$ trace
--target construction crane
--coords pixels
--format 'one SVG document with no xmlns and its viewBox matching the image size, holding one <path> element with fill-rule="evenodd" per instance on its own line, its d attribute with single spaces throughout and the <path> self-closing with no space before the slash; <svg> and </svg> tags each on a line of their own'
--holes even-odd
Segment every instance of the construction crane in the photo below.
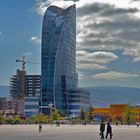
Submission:
<svg viewBox="0 0 140 140">
<path fill-rule="evenodd" d="M 19 59 L 16 60 L 17 63 L 22 63 L 22 71 L 25 71 L 25 65 L 26 63 L 37 64 L 41 64 L 37 62 L 27 61 L 25 61 L 25 56 L 23 56 L 21 60 Z"/>
<path fill-rule="evenodd" d="M 18 63 L 22 63 L 22 67 L 21 76 L 22 87 L 21 91 L 21 95 L 20 99 L 23 100 L 24 100 L 25 94 L 26 94 L 25 87 L 25 80 L 26 72 L 26 68 L 25 67 L 26 63 L 37 64 L 41 64 L 37 62 L 27 61 L 25 61 L 25 56 L 23 56 L 22 59 L 17 59 L 16 62 Z"/>
</svg>

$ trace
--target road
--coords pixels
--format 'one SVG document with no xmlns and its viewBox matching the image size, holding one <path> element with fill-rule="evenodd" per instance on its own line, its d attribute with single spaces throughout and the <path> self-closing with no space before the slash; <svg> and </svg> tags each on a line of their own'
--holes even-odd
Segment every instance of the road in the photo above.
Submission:
<svg viewBox="0 0 140 140">
<path fill-rule="evenodd" d="M 49 125 L 43 125 L 43 130 L 40 134 L 38 131 L 38 125 L 1 125 L 0 128 L 0 140 L 99 140 L 99 125 L 89 125 L 85 126 L 81 125 L 76 125 L 72 126 L 68 125 L 60 125 L 60 127 L 56 127 L 55 125 L 51 126 Z M 140 128 L 138 128 L 135 126 L 112 126 L 113 128 L 113 140 L 140 140 Z"/>
</svg>

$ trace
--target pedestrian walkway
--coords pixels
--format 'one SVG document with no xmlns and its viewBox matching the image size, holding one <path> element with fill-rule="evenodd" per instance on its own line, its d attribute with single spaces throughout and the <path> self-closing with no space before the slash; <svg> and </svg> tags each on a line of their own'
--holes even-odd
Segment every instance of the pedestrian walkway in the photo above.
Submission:
<svg viewBox="0 0 140 140">
<path fill-rule="evenodd" d="M 60 125 L 60 127 L 56 127 L 56 125 L 51 125 L 53 126 L 47 125 L 43 125 L 42 128 L 42 133 L 39 133 L 38 129 L 38 125 L 1 125 L 0 128 L 0 140 L 42 140 L 99 140 L 99 125 L 72 125 L 74 126 L 68 125 Z M 112 126 L 113 128 L 113 139 L 111 140 L 140 140 L 140 128 L 135 126 Z"/>
</svg>

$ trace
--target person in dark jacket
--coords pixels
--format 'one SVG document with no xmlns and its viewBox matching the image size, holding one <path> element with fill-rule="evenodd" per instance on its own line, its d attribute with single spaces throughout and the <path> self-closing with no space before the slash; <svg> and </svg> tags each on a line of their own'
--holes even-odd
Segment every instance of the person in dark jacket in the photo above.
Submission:
<svg viewBox="0 0 140 140">
<path fill-rule="evenodd" d="M 39 132 L 42 132 L 42 123 L 39 123 Z"/>
<path fill-rule="evenodd" d="M 101 121 L 100 128 L 100 135 L 101 137 L 99 138 L 104 139 L 104 137 L 105 125 L 103 121 Z"/>
<path fill-rule="evenodd" d="M 112 128 L 110 124 L 111 123 L 107 123 L 107 129 L 106 136 L 106 140 L 108 137 L 108 133 L 110 135 L 110 139 L 112 139 Z"/>
</svg>

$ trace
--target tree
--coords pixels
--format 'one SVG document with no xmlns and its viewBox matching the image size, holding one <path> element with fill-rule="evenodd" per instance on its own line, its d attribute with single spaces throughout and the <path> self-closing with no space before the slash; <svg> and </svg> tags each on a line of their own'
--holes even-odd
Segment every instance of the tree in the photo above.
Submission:
<svg viewBox="0 0 140 140">
<path fill-rule="evenodd" d="M 11 115 L 10 117 L 6 118 L 5 117 L 5 122 L 9 124 L 14 124 L 15 120 Z"/>
<path fill-rule="evenodd" d="M 36 123 L 44 123 L 48 122 L 50 118 L 46 115 L 41 114 L 37 114 L 39 115 L 34 116 L 31 118 L 30 119 L 31 122 Z"/>
<path fill-rule="evenodd" d="M 4 120 L 3 118 L 3 114 L 4 113 L 0 112 L 0 124 L 2 124 Z"/>
<path fill-rule="evenodd" d="M 52 115 L 52 120 L 64 120 L 64 115 L 57 110 L 55 108 L 55 110 Z"/>
<path fill-rule="evenodd" d="M 128 103 L 125 108 L 125 122 L 129 125 L 131 122 L 131 108 L 129 103 Z"/>
<path fill-rule="evenodd" d="M 93 120 L 93 109 L 91 105 L 89 108 L 89 111 L 87 113 L 88 120 L 91 121 Z"/>
<path fill-rule="evenodd" d="M 14 122 L 15 124 L 20 123 L 21 119 L 20 121 L 20 116 L 18 115 L 16 115 L 15 119 L 14 117 Z"/>
<path fill-rule="evenodd" d="M 85 120 L 86 118 L 85 113 L 83 109 L 81 109 L 80 114 L 80 118 L 81 120 Z"/>
</svg>

